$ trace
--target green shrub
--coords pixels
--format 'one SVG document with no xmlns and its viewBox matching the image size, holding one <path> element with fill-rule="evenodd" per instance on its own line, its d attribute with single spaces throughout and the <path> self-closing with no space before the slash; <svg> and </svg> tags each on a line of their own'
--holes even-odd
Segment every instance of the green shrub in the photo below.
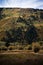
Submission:
<svg viewBox="0 0 43 65">
<path fill-rule="evenodd" d="M 0 50 L 1 52 L 1 47 Z"/>
<path fill-rule="evenodd" d="M 7 48 L 6 47 L 2 47 L 3 52 L 4 51 L 7 51 Z"/>
<path fill-rule="evenodd" d="M 19 50 L 23 50 L 23 47 L 19 47 Z"/>
<path fill-rule="evenodd" d="M 10 46 L 9 50 L 13 50 L 12 46 L 11 48 Z"/>
<path fill-rule="evenodd" d="M 32 50 L 32 46 L 30 45 L 28 45 L 24 47 L 24 50 Z"/>
<path fill-rule="evenodd" d="M 16 49 L 15 46 L 9 46 L 8 49 L 11 50 L 15 50 Z"/>
<path fill-rule="evenodd" d="M 38 43 L 42 46 L 43 44 L 43 42 Z"/>
<path fill-rule="evenodd" d="M 32 50 L 32 46 L 30 46 L 29 45 L 28 50 Z"/>
<path fill-rule="evenodd" d="M 38 47 L 34 47 L 34 51 L 35 53 L 39 52 L 40 48 Z"/>
</svg>

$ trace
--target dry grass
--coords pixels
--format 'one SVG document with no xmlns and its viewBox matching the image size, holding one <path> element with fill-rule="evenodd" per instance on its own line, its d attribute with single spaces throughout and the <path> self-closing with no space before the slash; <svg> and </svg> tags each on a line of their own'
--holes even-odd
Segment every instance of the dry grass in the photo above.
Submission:
<svg viewBox="0 0 43 65">
<path fill-rule="evenodd" d="M 8 49 L 10 48 L 12 48 L 12 50 L 7 50 L 7 51 L 4 51 L 4 52 L 2 51 L 2 52 L 0 52 L 0 63 L 1 65 L 43 65 L 43 50 L 41 50 L 39 52 L 35 53 L 33 50 L 28 50 L 29 47 L 31 47 L 31 45 L 23 45 L 23 46 L 22 45 L 16 45 L 16 46 L 9 46 Z M 33 47 L 37 46 L 39 49 L 40 45 L 37 43 L 36 44 L 34 43 L 32 44 Z M 20 49 L 20 48 L 23 48 L 23 50 Z M 24 48 L 26 48 L 25 50 Z M 6 48 L 4 47 L 4 48 Z M 3 46 L 2 46 L 3 47 Z M 20 49 L 20 50 L 19 49 Z M 41 60 L 40 60 L 41 59 Z"/>
<path fill-rule="evenodd" d="M 43 55 L 33 54 L 35 53 L 28 53 L 30 52 L 23 53 L 19 52 L 18 54 L 0 54 L 0 64 L 3 65 L 43 65 Z M 9 53 L 10 53 L 10 52 L 9 51 Z M 15 53 L 16 53 L 16 52 L 15 51 Z M 40 61 L 40 59 L 41 59 L 41 60 Z"/>
</svg>

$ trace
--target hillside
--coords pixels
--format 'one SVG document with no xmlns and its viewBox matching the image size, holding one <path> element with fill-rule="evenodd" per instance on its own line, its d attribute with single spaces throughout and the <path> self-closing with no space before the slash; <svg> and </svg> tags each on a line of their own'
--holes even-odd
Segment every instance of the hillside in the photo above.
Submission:
<svg viewBox="0 0 43 65">
<path fill-rule="evenodd" d="M 24 19 L 29 23 L 29 20 L 33 21 L 31 22 L 33 23 L 37 23 L 37 25 L 35 24 L 35 26 L 38 26 L 42 25 L 43 26 L 42 22 L 43 24 L 43 10 L 33 9 L 23 9 L 17 8 L 11 9 L 7 9 L 3 8 L 5 9 L 0 9 L 1 14 L 0 15 L 0 19 L 1 17 L 0 22 L 0 31 L 3 30 L 3 29 L 6 30 L 3 28 L 7 28 L 8 27 L 9 29 L 9 24 L 11 26 L 13 22 L 16 22 L 19 17 L 23 18 Z M 20 21 L 19 22 L 20 24 Z M 24 22 L 24 21 L 23 20 L 23 22 Z M 41 24 L 40 25 L 40 23 L 41 23 Z"/>
<path fill-rule="evenodd" d="M 24 32 L 25 31 L 26 31 L 29 26 L 30 28 L 30 25 L 34 25 L 37 29 L 38 34 L 40 39 L 41 39 L 42 42 L 43 38 L 43 10 L 36 9 L 28 8 L 22 9 L 24 8 L 13 8 L 15 9 L 9 8 L 0 8 L 0 42 L 6 35 L 6 31 L 9 31 L 13 29 L 18 29 L 20 27 L 21 28 L 22 27 Z"/>
</svg>

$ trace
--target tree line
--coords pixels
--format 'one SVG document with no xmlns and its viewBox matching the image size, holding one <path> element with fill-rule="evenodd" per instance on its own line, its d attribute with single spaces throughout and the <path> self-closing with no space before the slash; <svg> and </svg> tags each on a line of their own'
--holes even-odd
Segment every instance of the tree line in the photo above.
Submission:
<svg viewBox="0 0 43 65">
<path fill-rule="evenodd" d="M 17 42 L 22 43 L 23 46 L 25 43 L 32 44 L 32 42 L 36 42 L 38 37 L 37 29 L 32 25 L 30 27 L 29 26 L 25 32 L 23 28 L 24 27 L 18 27 L 17 29 L 13 28 L 15 29 L 10 29 L 9 31 L 5 31 L 6 33 L 2 40 L 3 41 L 7 42 L 5 43 L 9 45 L 10 42 L 15 42 L 13 43 Z"/>
</svg>

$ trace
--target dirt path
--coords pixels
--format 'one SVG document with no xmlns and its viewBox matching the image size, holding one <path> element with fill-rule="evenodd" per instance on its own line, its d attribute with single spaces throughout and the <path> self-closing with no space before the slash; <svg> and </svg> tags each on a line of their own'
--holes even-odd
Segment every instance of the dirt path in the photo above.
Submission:
<svg viewBox="0 0 43 65">
<path fill-rule="evenodd" d="M 30 54 L 37 55 L 42 55 L 43 57 L 43 53 L 36 53 L 30 50 L 31 51 L 27 50 L 13 50 L 11 51 L 5 51 L 0 53 L 0 54 L 4 55 L 2 54 L 28 54 L 26 53 Z"/>
</svg>

